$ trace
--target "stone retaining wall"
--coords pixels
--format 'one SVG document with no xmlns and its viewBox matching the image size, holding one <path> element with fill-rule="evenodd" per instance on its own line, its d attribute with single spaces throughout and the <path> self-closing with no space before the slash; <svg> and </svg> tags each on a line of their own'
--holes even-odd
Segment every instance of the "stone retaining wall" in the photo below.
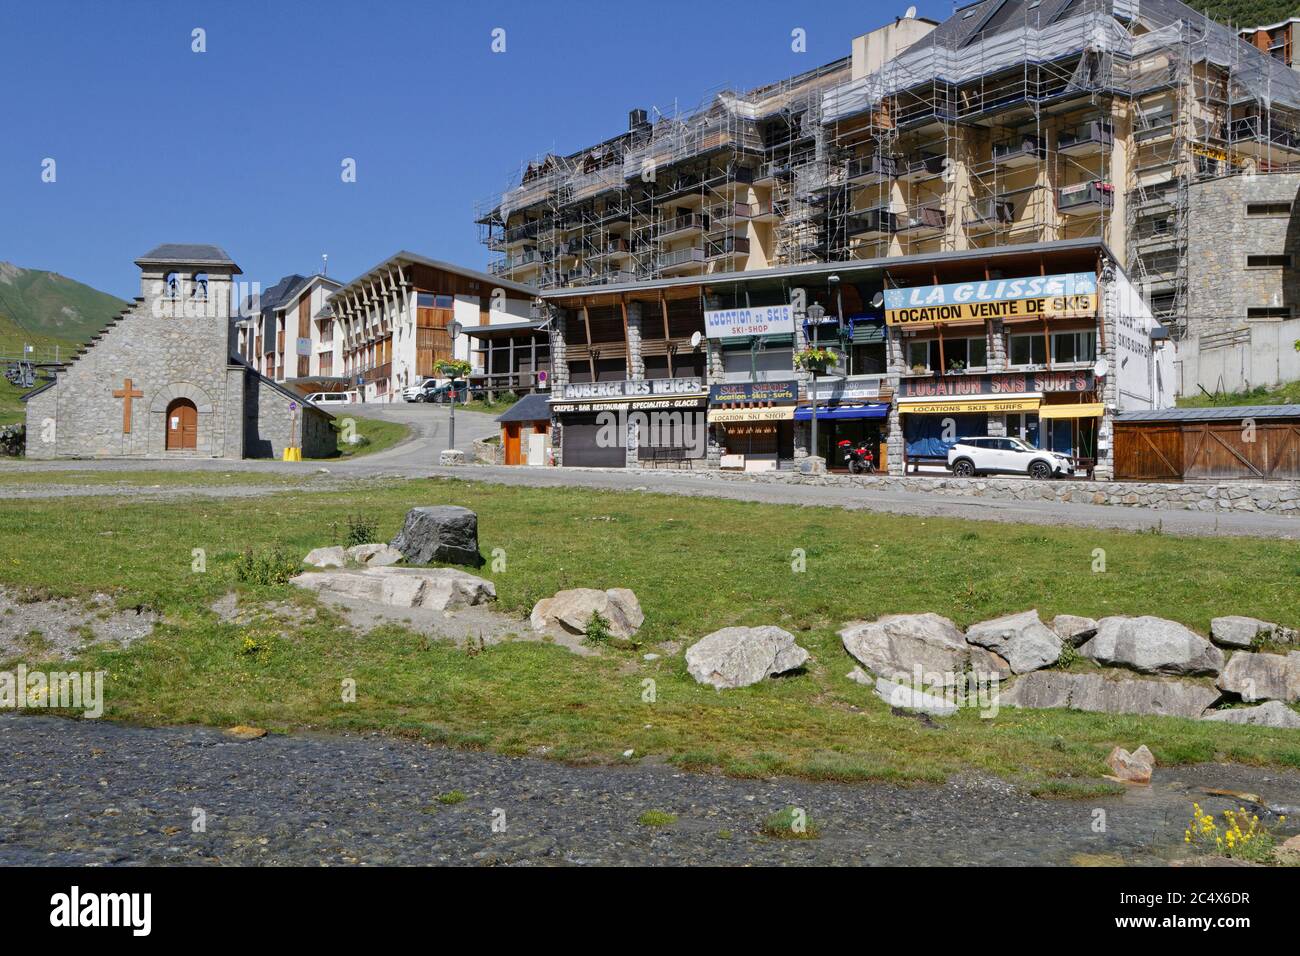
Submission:
<svg viewBox="0 0 1300 956">
<path fill-rule="evenodd" d="M 1194 510 L 1208 512 L 1262 512 L 1300 519 L 1300 482 L 1257 483 L 1239 482 L 1209 483 L 1148 483 L 1069 481 L 1036 481 L 1016 479 L 967 479 L 938 476 L 852 476 L 839 474 L 812 476 L 792 472 L 752 473 L 697 471 L 694 475 L 715 478 L 720 480 L 872 488 L 907 491 L 959 497 L 979 497 L 1003 500 L 1039 500 L 1166 510 Z"/>
</svg>

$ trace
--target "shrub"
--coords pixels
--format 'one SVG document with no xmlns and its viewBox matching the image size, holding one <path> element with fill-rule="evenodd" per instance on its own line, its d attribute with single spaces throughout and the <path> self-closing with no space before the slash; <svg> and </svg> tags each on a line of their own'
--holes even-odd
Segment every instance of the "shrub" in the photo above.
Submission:
<svg viewBox="0 0 1300 956">
<path fill-rule="evenodd" d="M 652 809 L 644 812 L 638 817 L 638 823 L 644 826 L 659 827 L 673 825 L 677 820 L 677 816 L 667 812 Z"/>
<path fill-rule="evenodd" d="M 279 549 L 258 552 L 248 549 L 236 559 L 235 568 L 236 577 L 240 582 L 258 585 L 279 585 L 287 583 L 300 569 L 300 563 Z"/>
<path fill-rule="evenodd" d="M 762 832 L 769 837 L 780 839 L 818 839 L 819 830 L 812 820 L 801 809 L 791 806 L 769 816 L 762 825 Z"/>
<path fill-rule="evenodd" d="M 345 547 L 350 547 L 358 545 L 372 543 L 376 540 L 377 530 L 377 522 L 367 516 L 359 515 L 349 515 L 347 519 L 347 532 L 345 538 Z"/>
<path fill-rule="evenodd" d="M 12 457 L 18 457 L 23 455 L 25 451 L 26 426 L 22 422 L 0 428 L 0 455 Z"/>
<path fill-rule="evenodd" d="M 1193 816 L 1185 832 L 1185 843 L 1212 854 L 1259 863 L 1272 862 L 1276 843 L 1273 835 L 1265 826 L 1260 824 L 1258 816 L 1248 814 L 1243 807 L 1236 811 L 1224 810 L 1222 825 L 1214 819 L 1214 815 L 1205 813 L 1198 804 L 1193 803 Z M 1284 823 L 1286 818 L 1281 816 L 1280 822 Z"/>
<path fill-rule="evenodd" d="M 592 614 L 587 623 L 585 633 L 587 643 L 596 644 L 602 644 L 608 642 L 612 636 L 609 620 L 597 611 Z"/>
<path fill-rule="evenodd" d="M 454 805 L 465 801 L 468 797 L 461 791 L 457 790 L 453 790 L 436 796 L 436 801 L 444 805 Z"/>
<path fill-rule="evenodd" d="M 1081 659 L 1078 649 L 1068 641 L 1063 642 L 1060 655 L 1055 665 L 1058 669 L 1067 670 L 1075 663 Z"/>
</svg>

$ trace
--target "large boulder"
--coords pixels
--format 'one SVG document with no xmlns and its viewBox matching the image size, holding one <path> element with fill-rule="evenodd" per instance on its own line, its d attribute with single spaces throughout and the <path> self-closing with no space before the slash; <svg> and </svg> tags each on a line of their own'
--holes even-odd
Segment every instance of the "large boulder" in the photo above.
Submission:
<svg viewBox="0 0 1300 956">
<path fill-rule="evenodd" d="M 1001 695 L 999 703 L 1014 707 L 1043 709 L 1062 708 L 1093 712 L 1198 718 L 1219 696 L 1217 691 L 1206 685 L 1186 682 L 1132 679 L 1110 679 L 1101 673 L 1078 674 L 1055 671 L 1039 671 L 1019 677 L 1010 689 Z"/>
<path fill-rule="evenodd" d="M 379 567 L 329 572 L 309 572 L 291 579 L 292 584 L 318 592 L 322 597 L 359 601 L 401 608 L 421 608 L 444 611 L 482 604 L 495 600 L 495 587 L 491 582 L 456 569 L 444 568 L 409 568 Z"/>
<path fill-rule="evenodd" d="M 540 600 L 532 610 L 529 621 L 534 630 L 541 633 L 557 628 L 572 634 L 586 634 L 591 618 L 598 612 L 609 624 L 610 635 L 620 639 L 632 638 L 644 622 L 644 614 L 634 593 L 630 589 L 616 588 L 604 590 L 582 588 L 557 592 L 553 597 Z"/>
<path fill-rule="evenodd" d="M 1300 715 L 1280 701 L 1273 700 L 1253 707 L 1243 707 L 1220 710 L 1206 714 L 1202 719 L 1235 724 L 1281 728 L 1300 729 Z"/>
<path fill-rule="evenodd" d="M 1292 704 L 1300 699 L 1300 652 L 1294 652 L 1284 655 L 1238 651 L 1232 655 L 1217 682 L 1221 690 L 1238 695 L 1245 701 L 1276 700 Z"/>
<path fill-rule="evenodd" d="M 1036 609 L 976 624 L 968 628 L 965 637 L 968 642 L 993 651 L 1005 660 L 1014 674 L 1022 674 L 1055 664 L 1061 658 L 1062 640 L 1057 634 L 1042 623 Z"/>
<path fill-rule="evenodd" d="M 402 553 L 388 544 L 382 543 L 372 543 L 353 546 L 346 550 L 347 557 L 352 563 L 370 567 L 383 567 L 390 566 L 400 563 L 403 559 Z"/>
<path fill-rule="evenodd" d="M 1179 675 L 1217 674 L 1223 666 L 1224 654 L 1209 642 L 1179 623 L 1151 616 L 1133 617 L 1108 617 L 1100 620 L 1097 634 L 1079 648 L 1082 655 L 1100 664 L 1126 667 L 1143 673 Z"/>
<path fill-rule="evenodd" d="M 709 634 L 687 649 L 685 656 L 689 673 L 700 683 L 710 685 L 720 690 L 749 686 L 777 674 L 786 672 L 802 666 L 808 657 L 808 652 L 796 644 L 794 636 L 781 628 L 769 625 L 757 627 L 727 627 Z"/>
<path fill-rule="evenodd" d="M 420 565 L 438 562 L 480 567 L 485 563 L 479 552 L 476 512 L 457 506 L 428 506 L 414 508 L 407 512 L 403 528 L 390 544 L 411 564 Z"/>
<path fill-rule="evenodd" d="M 954 703 L 937 696 L 925 693 L 906 684 L 901 684 L 882 678 L 875 683 L 874 694 L 893 707 L 915 711 L 941 717 L 951 716 L 956 713 L 957 707 Z"/>
<path fill-rule="evenodd" d="M 1051 626 L 1055 633 L 1060 637 L 1062 641 L 1075 647 L 1079 646 L 1096 635 L 1099 627 L 1099 622 L 1091 618 L 1073 615 L 1057 615 L 1052 621 Z"/>
<path fill-rule="evenodd" d="M 1283 644 L 1296 642 L 1297 631 L 1276 624 L 1245 616 L 1226 616 L 1213 619 L 1211 623 L 1211 640 L 1221 646 L 1239 649 L 1248 649 L 1257 644 L 1266 642 Z"/>
<path fill-rule="evenodd" d="M 313 549 L 304 557 L 303 563 L 316 568 L 341 568 L 345 566 L 347 558 L 345 550 L 340 546 Z"/>
<path fill-rule="evenodd" d="M 971 670 L 1006 677 L 1011 672 L 1005 661 L 985 649 L 969 644 L 951 621 L 934 613 L 885 616 L 873 622 L 856 622 L 848 624 L 839 633 L 846 651 L 875 675 L 893 680 L 913 681 L 916 669 L 921 669 L 923 683 L 928 686 L 947 681 L 941 675 L 952 675 L 952 682 L 959 680 L 962 673 Z"/>
</svg>

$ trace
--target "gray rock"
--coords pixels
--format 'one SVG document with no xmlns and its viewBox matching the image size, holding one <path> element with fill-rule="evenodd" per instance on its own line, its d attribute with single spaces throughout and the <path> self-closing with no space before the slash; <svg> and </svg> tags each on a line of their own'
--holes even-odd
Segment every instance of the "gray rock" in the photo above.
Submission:
<svg viewBox="0 0 1300 956">
<path fill-rule="evenodd" d="M 1008 706 L 1041 709 L 1065 708 L 1093 712 L 1189 717 L 1194 719 L 1219 698 L 1219 692 L 1208 686 L 1186 682 L 1128 679 L 1111 679 L 1101 674 L 1076 674 L 1052 671 L 1038 671 L 1018 678 L 1008 692 L 1001 695 L 1000 703 Z"/>
<path fill-rule="evenodd" d="M 1202 719 L 1235 724 L 1252 725 L 1280 728 L 1300 729 L 1300 715 L 1280 701 L 1274 700 L 1252 707 L 1231 708 L 1212 712 L 1205 715 Z"/>
<path fill-rule="evenodd" d="M 954 715 L 958 709 L 956 705 L 940 697 L 924 693 L 909 686 L 881 678 L 876 682 L 874 693 L 891 706 L 924 713 L 934 716 L 944 717 Z"/>
<path fill-rule="evenodd" d="M 808 652 L 796 644 L 794 636 L 781 628 L 769 625 L 757 627 L 728 627 L 711 633 L 687 649 L 685 656 L 689 673 L 700 683 L 710 685 L 720 690 L 749 686 L 774 675 L 798 668 L 808 659 Z"/>
<path fill-rule="evenodd" d="M 401 608 L 421 608 L 444 611 L 488 603 L 496 598 L 495 587 L 491 582 L 456 569 L 444 568 L 409 568 L 379 567 L 329 572 L 308 572 L 290 580 L 294 585 L 316 591 L 323 597 L 366 602 Z"/>
<path fill-rule="evenodd" d="M 634 593 L 630 589 L 616 588 L 603 591 L 585 588 L 562 591 L 540 601 L 531 609 L 530 622 L 534 630 L 542 634 L 556 627 L 570 634 L 586 634 L 588 626 L 594 614 L 599 613 L 609 624 L 610 635 L 620 639 L 631 638 L 644 623 L 644 614 Z"/>
<path fill-rule="evenodd" d="M 1116 778 L 1125 782 L 1144 784 L 1149 784 L 1155 764 L 1155 759 L 1151 751 L 1143 744 L 1131 753 L 1117 745 L 1105 761 Z"/>
<path fill-rule="evenodd" d="M 1294 643 L 1296 639 L 1296 631 L 1276 624 L 1245 616 L 1225 616 L 1211 620 L 1211 638 L 1215 643 L 1225 647 L 1244 649 L 1249 649 L 1257 642 Z"/>
<path fill-rule="evenodd" d="M 382 567 L 394 565 L 402 561 L 403 557 L 402 553 L 390 545 L 381 543 L 359 545 L 348 548 L 346 552 L 348 559 L 354 563 L 371 567 Z"/>
<path fill-rule="evenodd" d="M 860 667 L 854 667 L 846 676 L 846 678 L 862 685 L 870 687 L 874 684 L 874 679 Z"/>
<path fill-rule="evenodd" d="M 1086 617 L 1071 615 L 1057 615 L 1050 624 L 1052 628 L 1062 641 L 1077 647 L 1096 635 L 1099 625 L 1097 620 Z"/>
<path fill-rule="evenodd" d="M 1294 652 L 1284 655 L 1238 651 L 1231 656 L 1217 683 L 1222 690 L 1238 695 L 1244 700 L 1251 702 L 1258 700 L 1277 700 L 1292 704 L 1300 699 L 1300 652 Z"/>
<path fill-rule="evenodd" d="M 1079 649 L 1082 655 L 1101 664 L 1127 667 L 1145 673 L 1179 675 L 1217 674 L 1223 666 L 1223 653 L 1208 641 L 1176 622 L 1149 616 L 1135 617 L 1110 617 L 1100 620 L 1097 634 Z"/>
<path fill-rule="evenodd" d="M 414 508 L 407 513 L 403 529 L 392 542 L 392 547 L 402 554 L 409 563 L 419 565 L 438 562 L 480 567 L 485 563 L 479 552 L 477 533 L 477 515 L 472 511 L 458 506 L 431 506 Z"/>
<path fill-rule="evenodd" d="M 460 466 L 465 464 L 466 460 L 465 454 L 462 450 L 456 449 L 445 449 L 440 452 L 439 464 L 443 466 Z"/>
<path fill-rule="evenodd" d="M 1059 660 L 1062 647 L 1062 639 L 1041 622 L 1036 609 L 976 624 L 968 628 L 965 636 L 967 641 L 992 651 L 1005 659 L 1013 674 L 1022 674 L 1055 664 Z"/>
<path fill-rule="evenodd" d="M 951 621 L 936 614 L 886 615 L 875 622 L 853 622 L 839 632 L 845 650 L 875 675 L 893 680 L 914 680 L 914 670 L 919 668 L 925 685 L 954 681 L 968 669 L 1004 675 L 1010 673 L 1006 662 L 984 649 L 970 645 Z"/>
<path fill-rule="evenodd" d="M 346 563 L 346 553 L 342 547 L 326 547 L 315 549 L 308 553 L 302 563 L 318 568 L 343 568 Z"/>
</svg>

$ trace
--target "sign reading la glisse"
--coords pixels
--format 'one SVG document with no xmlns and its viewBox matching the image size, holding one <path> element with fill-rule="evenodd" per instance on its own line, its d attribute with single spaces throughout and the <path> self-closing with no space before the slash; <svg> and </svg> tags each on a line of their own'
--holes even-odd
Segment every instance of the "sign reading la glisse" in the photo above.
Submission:
<svg viewBox="0 0 1300 956">
<path fill-rule="evenodd" d="M 893 326 L 921 326 L 996 318 L 1087 316 L 1095 315 L 1097 306 L 1097 277 L 1092 273 L 1073 273 L 965 283 L 955 283 L 884 291 L 886 324 Z"/>
<path fill-rule="evenodd" d="M 948 376 L 944 378 L 904 378 L 900 380 L 898 394 L 899 398 L 940 398 L 991 395 L 1019 395 L 1037 393 L 1087 393 L 1095 390 L 1094 372 L 1071 370 Z"/>
</svg>

